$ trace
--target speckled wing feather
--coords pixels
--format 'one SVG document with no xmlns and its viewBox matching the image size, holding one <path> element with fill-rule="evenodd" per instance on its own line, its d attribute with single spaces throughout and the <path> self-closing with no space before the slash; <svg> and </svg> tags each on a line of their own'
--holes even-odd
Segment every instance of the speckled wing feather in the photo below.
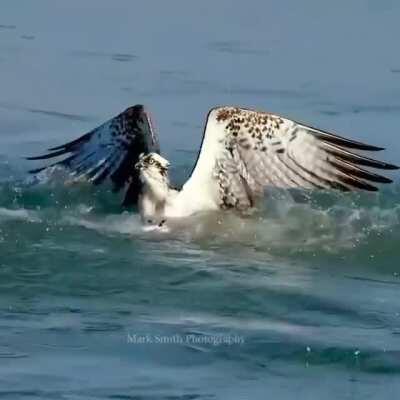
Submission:
<svg viewBox="0 0 400 400">
<path fill-rule="evenodd" d="M 364 156 L 363 152 L 383 150 L 381 148 L 347 139 L 337 135 L 319 130 L 273 114 L 232 107 L 222 107 L 210 110 L 204 134 L 202 146 L 197 163 L 188 182 L 188 187 L 193 188 L 197 186 L 203 188 L 208 176 L 208 185 L 213 184 L 216 189 L 212 192 L 221 208 L 245 209 L 253 206 L 255 201 L 263 195 L 265 187 L 270 186 L 285 188 L 325 189 L 336 189 L 344 191 L 360 190 L 377 191 L 376 183 L 390 183 L 391 180 L 370 170 L 375 169 L 392 170 L 398 167 Z"/>
<path fill-rule="evenodd" d="M 149 115 L 140 104 L 127 109 L 123 112 L 95 129 L 77 139 L 63 145 L 49 149 L 50 153 L 35 157 L 27 158 L 31 160 L 41 160 L 50 159 L 61 156 L 67 157 L 50 165 L 29 171 L 33 173 L 37 173 L 47 168 L 57 165 L 63 166 L 70 170 L 74 180 L 86 179 L 96 185 L 100 184 L 109 178 L 113 182 L 114 190 L 118 191 L 129 184 L 125 197 L 124 205 L 135 204 L 141 187 L 138 172 L 134 167 L 141 153 L 160 152 L 157 135 L 153 130 Z"/>
</svg>

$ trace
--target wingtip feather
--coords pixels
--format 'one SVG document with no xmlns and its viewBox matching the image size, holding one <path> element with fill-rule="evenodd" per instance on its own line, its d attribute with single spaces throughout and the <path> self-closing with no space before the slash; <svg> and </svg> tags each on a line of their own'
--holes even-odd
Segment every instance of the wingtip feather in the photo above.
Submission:
<svg viewBox="0 0 400 400">
<path fill-rule="evenodd" d="M 358 141 L 346 138 L 342 136 L 322 130 L 313 127 L 309 127 L 304 125 L 301 127 L 308 129 L 317 137 L 321 140 L 334 145 L 341 146 L 346 148 L 351 149 L 366 151 L 381 151 L 386 149 L 379 146 L 372 145 Z"/>
<path fill-rule="evenodd" d="M 53 152 L 38 156 L 31 157 L 27 157 L 27 160 L 43 160 L 55 157 L 66 154 L 68 151 L 64 150 L 61 150 Z"/>
<path fill-rule="evenodd" d="M 394 164 L 386 163 L 384 164 L 386 164 L 386 168 L 384 169 L 391 170 L 399 170 L 400 168 L 400 167 Z"/>
<path fill-rule="evenodd" d="M 47 166 L 45 167 L 43 167 L 35 169 L 28 170 L 28 173 L 31 174 L 36 174 L 41 172 L 47 168 L 48 168 Z"/>
</svg>

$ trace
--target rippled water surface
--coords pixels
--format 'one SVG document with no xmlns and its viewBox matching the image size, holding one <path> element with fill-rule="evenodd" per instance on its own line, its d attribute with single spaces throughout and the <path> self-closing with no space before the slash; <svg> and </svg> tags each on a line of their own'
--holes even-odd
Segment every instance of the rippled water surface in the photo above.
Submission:
<svg viewBox="0 0 400 400">
<path fill-rule="evenodd" d="M 396 183 L 377 194 L 288 193 L 269 191 L 261 213 L 245 219 L 232 215 L 205 215 L 174 227 L 169 233 L 143 232 L 137 213 L 120 211 L 120 199 L 107 188 L 63 184 L 63 170 L 29 178 L 24 157 L 78 136 L 134 103 L 144 103 L 152 110 L 164 152 L 173 163 L 173 177 L 180 184 L 189 173 L 200 143 L 204 117 L 211 105 L 235 104 L 269 110 L 387 148 L 381 157 L 399 165 L 400 57 L 398 51 L 400 5 L 394 1 L 319 2 L 263 1 L 142 2 L 93 0 L 68 2 L 3 0 L 0 8 L 0 397 L 6 399 L 310 399 L 395 399 L 400 389 L 400 185 L 398 175 L 392 175 Z"/>
</svg>

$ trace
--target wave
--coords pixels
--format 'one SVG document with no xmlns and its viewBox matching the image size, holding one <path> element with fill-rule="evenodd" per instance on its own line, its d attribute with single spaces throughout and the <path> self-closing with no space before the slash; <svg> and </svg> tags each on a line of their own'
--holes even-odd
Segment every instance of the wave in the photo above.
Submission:
<svg viewBox="0 0 400 400">
<path fill-rule="evenodd" d="M 35 211 L 23 209 L 11 209 L 0 207 L 0 222 L 2 221 L 15 220 L 20 220 L 30 222 L 40 222 L 40 219 Z"/>
<path fill-rule="evenodd" d="M 18 220 L 21 224 L 34 222 L 62 226 L 73 226 L 80 229 L 88 229 L 104 235 L 127 235 L 133 238 L 170 239 L 185 241 L 193 241 L 201 246 L 208 246 L 212 248 L 222 248 L 229 243 L 274 255 L 292 255 L 307 254 L 311 256 L 334 254 L 363 254 L 368 247 L 368 257 L 374 257 L 385 252 L 392 255 L 400 252 L 397 247 L 400 237 L 400 206 L 399 201 L 400 183 L 375 194 L 363 193 L 348 194 L 323 192 L 317 193 L 270 191 L 267 195 L 262 210 L 251 216 L 243 217 L 230 213 L 207 213 L 182 221 L 169 221 L 169 230 L 144 231 L 137 212 L 133 211 L 122 211 L 120 207 L 121 197 L 112 193 L 110 189 L 94 187 L 86 183 L 70 185 L 63 183 L 62 177 L 53 175 L 51 179 L 48 177 L 19 182 L 13 181 L 0 183 L 0 226 L 10 220 Z"/>
</svg>

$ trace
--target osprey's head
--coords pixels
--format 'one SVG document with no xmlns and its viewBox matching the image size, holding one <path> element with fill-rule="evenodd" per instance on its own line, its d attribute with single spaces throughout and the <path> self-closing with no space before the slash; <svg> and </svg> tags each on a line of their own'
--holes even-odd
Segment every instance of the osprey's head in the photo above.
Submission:
<svg viewBox="0 0 400 400">
<path fill-rule="evenodd" d="M 142 154 L 139 156 L 139 160 L 134 167 L 139 170 L 141 179 L 144 183 L 153 184 L 157 182 L 168 183 L 168 170 L 170 163 L 163 157 L 156 153 L 150 153 L 146 154 Z"/>
</svg>

